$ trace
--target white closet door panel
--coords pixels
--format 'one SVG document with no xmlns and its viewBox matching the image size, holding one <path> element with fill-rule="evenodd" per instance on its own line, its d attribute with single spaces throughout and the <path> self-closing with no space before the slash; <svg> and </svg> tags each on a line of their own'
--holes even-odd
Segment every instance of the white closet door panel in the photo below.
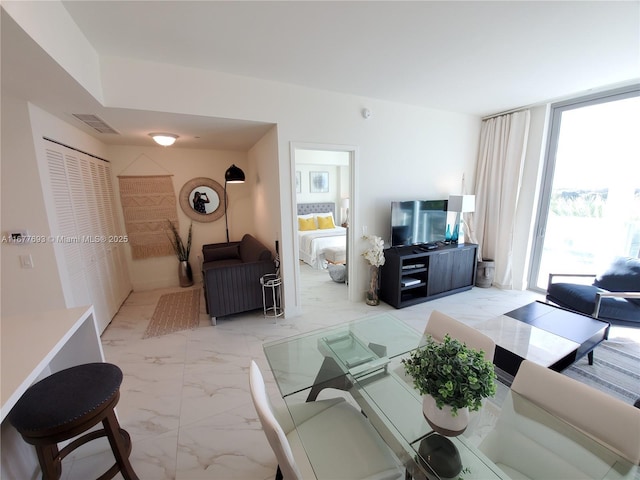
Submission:
<svg viewBox="0 0 640 480">
<path fill-rule="evenodd" d="M 48 150 L 46 151 L 48 166 L 48 171 L 51 185 L 56 216 L 56 222 L 57 227 L 54 235 L 60 233 L 72 234 L 75 233 L 75 222 L 74 213 L 70 196 L 67 187 L 67 177 L 63 155 L 58 152 Z"/>
<path fill-rule="evenodd" d="M 107 165 L 106 171 L 107 177 L 106 183 L 110 206 L 110 210 L 112 219 L 113 229 L 114 235 L 122 236 L 126 235 L 123 224 L 119 220 L 116 196 L 112 179 L 112 170 L 110 165 Z"/>
<path fill-rule="evenodd" d="M 95 261 L 96 257 L 95 250 L 95 244 L 90 241 L 96 233 L 92 226 L 92 217 L 95 216 L 95 202 L 91 188 L 91 171 L 86 158 L 78 159 L 78 174 L 69 178 L 69 186 L 72 191 L 73 208 L 76 214 L 76 223 L 78 227 L 78 234 L 83 240 L 82 245 L 82 255 L 86 264 Z"/>
<path fill-rule="evenodd" d="M 73 227 L 70 221 L 65 229 L 66 238 L 63 248 L 68 255 L 74 257 L 73 266 L 70 273 L 78 272 L 84 268 L 83 251 L 83 243 L 84 239 L 79 233 L 78 226 L 84 219 L 86 215 L 83 207 L 83 203 L 77 200 L 78 192 L 83 190 L 83 184 L 80 165 L 80 160 L 77 155 L 66 153 L 64 156 L 64 161 L 66 173 L 66 192 L 70 199 L 73 215 Z"/>
<path fill-rule="evenodd" d="M 91 207 L 92 208 L 91 225 L 92 230 L 97 235 L 104 235 L 107 233 L 102 229 L 105 222 L 105 214 L 101 199 L 102 191 L 102 187 L 99 176 L 98 167 L 94 161 L 90 161 L 90 189 L 92 198 Z"/>
<path fill-rule="evenodd" d="M 99 167 L 100 183 L 102 187 L 101 194 L 101 203 L 103 207 L 105 215 L 105 231 L 108 232 L 107 235 L 113 236 L 117 235 L 116 220 L 115 212 L 112 195 L 113 195 L 113 190 L 111 183 L 110 166 L 103 162 Z"/>
<path fill-rule="evenodd" d="M 126 256 L 124 244 L 119 244 L 113 249 L 114 253 L 114 257 L 116 264 L 118 280 L 118 295 L 119 305 L 123 303 L 131 291 L 132 287 L 128 271 L 128 267 L 126 263 Z"/>
<path fill-rule="evenodd" d="M 115 289 L 115 276 L 111 264 L 111 257 L 110 252 L 106 252 L 104 256 L 99 259 L 98 264 L 98 271 L 102 288 L 100 292 L 101 296 L 102 296 L 106 306 L 109 318 L 110 319 L 114 316 L 117 311 Z"/>
<path fill-rule="evenodd" d="M 68 307 L 90 305 L 94 303 L 88 288 L 88 285 L 84 269 L 82 271 L 74 273 L 70 278 L 72 287 L 72 304 Z"/>
<path fill-rule="evenodd" d="M 111 245 L 108 242 L 108 229 L 105 206 L 103 201 L 104 193 L 106 187 L 102 182 L 103 179 L 100 172 L 103 162 L 90 158 L 86 160 L 89 164 L 90 178 L 89 188 L 92 195 L 92 200 L 89 205 L 92 210 L 91 227 L 97 240 L 93 245 L 96 258 L 97 270 L 100 280 L 100 290 L 92 293 L 95 298 L 99 297 L 99 301 L 104 307 L 108 315 L 109 322 L 117 310 L 115 292 L 115 275 L 110 266 L 109 251 Z M 103 328 L 107 328 L 105 324 Z"/>
<path fill-rule="evenodd" d="M 95 307 L 97 324 L 100 332 L 104 330 L 132 288 L 125 260 L 124 244 L 109 242 L 109 237 L 118 235 L 120 223 L 118 219 L 110 164 L 64 146 L 52 144 L 46 151 L 48 181 L 51 185 L 51 198 L 47 199 L 54 204 L 55 218 L 51 220 L 52 233 L 58 240 L 54 248 L 59 267 L 67 307 L 91 304 Z"/>
<path fill-rule="evenodd" d="M 99 333 L 103 332 L 111 321 L 111 317 L 105 296 L 99 294 L 103 289 L 101 272 L 98 262 L 91 262 L 86 269 L 86 278 L 88 290 L 95 310 L 96 315 L 95 317 Z"/>
<path fill-rule="evenodd" d="M 80 245 L 74 241 L 77 232 L 72 202 L 68 186 L 65 159 L 62 152 L 52 149 L 46 149 L 45 154 L 47 162 L 47 172 L 49 180 L 51 196 L 49 200 L 53 204 L 54 218 L 51 222 L 51 233 L 54 237 L 53 246 L 66 304 L 68 306 L 74 306 L 79 305 L 76 293 L 77 288 L 83 285 L 85 281 L 77 279 L 78 275 L 83 276 L 83 259 Z M 85 301 L 85 305 L 89 303 Z"/>
</svg>

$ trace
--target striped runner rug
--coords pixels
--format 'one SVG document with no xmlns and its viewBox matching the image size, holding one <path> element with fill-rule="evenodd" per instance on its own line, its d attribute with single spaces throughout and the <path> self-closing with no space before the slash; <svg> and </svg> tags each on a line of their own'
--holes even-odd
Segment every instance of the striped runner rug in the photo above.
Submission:
<svg viewBox="0 0 640 480">
<path fill-rule="evenodd" d="M 201 291 L 200 289 L 191 289 L 181 292 L 165 294 L 160 297 L 154 312 L 147 328 L 143 335 L 143 339 L 147 338 L 160 336 L 179 331 L 196 328 L 199 323 L 199 306 Z"/>
<path fill-rule="evenodd" d="M 566 369 L 562 373 L 581 382 L 591 386 L 631 404 L 640 398 L 640 344 L 626 338 L 619 337 L 604 341 L 594 349 L 594 365 L 588 365 L 588 361 L 586 356 L 581 359 Z"/>
</svg>

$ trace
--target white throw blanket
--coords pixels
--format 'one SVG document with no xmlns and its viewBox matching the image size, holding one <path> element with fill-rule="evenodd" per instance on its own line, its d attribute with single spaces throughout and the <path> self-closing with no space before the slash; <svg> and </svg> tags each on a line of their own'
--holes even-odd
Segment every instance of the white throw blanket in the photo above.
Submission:
<svg viewBox="0 0 640 480">
<path fill-rule="evenodd" d="M 323 229 L 308 231 L 298 231 L 300 259 L 315 268 L 320 269 L 325 268 L 326 264 L 324 257 L 324 249 L 331 247 L 342 247 L 346 248 L 346 228 L 342 227 L 338 227 L 331 229 Z"/>
</svg>

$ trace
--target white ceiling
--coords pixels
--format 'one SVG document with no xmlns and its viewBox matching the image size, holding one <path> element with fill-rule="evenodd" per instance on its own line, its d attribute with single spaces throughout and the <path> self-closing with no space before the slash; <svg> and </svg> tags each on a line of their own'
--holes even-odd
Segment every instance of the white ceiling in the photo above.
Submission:
<svg viewBox="0 0 640 480">
<path fill-rule="evenodd" d="M 640 77 L 640 1 L 561 1 L 467 2 L 387 1 L 323 2 L 289 1 L 282 2 L 216 1 L 64 1 L 66 9 L 100 55 L 111 55 L 201 68 L 426 107 L 482 116 L 619 84 L 630 83 Z M 138 128 L 149 131 L 147 112 L 120 114 L 111 110 L 104 119 L 121 133 Z M 185 121 L 197 137 L 198 123 L 217 123 L 205 117 L 171 116 L 162 119 L 169 130 L 172 122 Z M 255 135 L 267 127 L 263 124 L 252 125 Z"/>
</svg>

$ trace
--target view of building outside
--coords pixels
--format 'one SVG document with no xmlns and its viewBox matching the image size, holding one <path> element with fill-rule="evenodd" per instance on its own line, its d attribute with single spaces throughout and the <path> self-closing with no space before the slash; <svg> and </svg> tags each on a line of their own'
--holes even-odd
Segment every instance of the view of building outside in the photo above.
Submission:
<svg viewBox="0 0 640 480">
<path fill-rule="evenodd" d="M 537 284 L 539 288 L 546 289 L 549 273 L 597 273 L 602 271 L 614 256 L 640 257 L 640 96 L 627 99 L 563 111 L 552 187 L 549 211 Z"/>
</svg>

